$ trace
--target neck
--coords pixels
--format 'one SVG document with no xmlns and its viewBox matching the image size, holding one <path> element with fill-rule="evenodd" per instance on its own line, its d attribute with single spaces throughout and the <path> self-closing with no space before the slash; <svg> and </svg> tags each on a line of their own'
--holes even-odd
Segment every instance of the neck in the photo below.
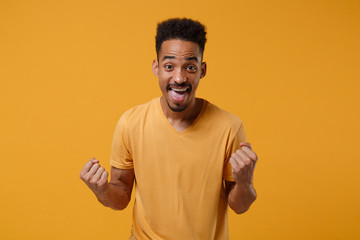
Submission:
<svg viewBox="0 0 360 240">
<path fill-rule="evenodd" d="M 161 106 L 164 114 L 168 120 L 171 124 L 176 123 L 182 122 L 186 125 L 190 125 L 196 118 L 200 112 L 203 104 L 203 100 L 195 97 L 194 101 L 190 102 L 186 109 L 180 112 L 175 112 L 169 108 L 169 107 L 163 95 L 160 99 Z"/>
</svg>

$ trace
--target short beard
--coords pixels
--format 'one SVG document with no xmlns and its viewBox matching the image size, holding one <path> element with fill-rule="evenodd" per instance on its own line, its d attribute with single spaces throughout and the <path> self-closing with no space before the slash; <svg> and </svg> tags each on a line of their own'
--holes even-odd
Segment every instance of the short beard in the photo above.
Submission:
<svg viewBox="0 0 360 240">
<path fill-rule="evenodd" d="M 184 111 L 187 107 L 188 106 L 186 103 L 186 105 L 182 107 L 174 108 L 171 106 L 170 105 L 168 101 L 166 101 L 169 108 L 174 112 L 180 112 Z"/>
</svg>

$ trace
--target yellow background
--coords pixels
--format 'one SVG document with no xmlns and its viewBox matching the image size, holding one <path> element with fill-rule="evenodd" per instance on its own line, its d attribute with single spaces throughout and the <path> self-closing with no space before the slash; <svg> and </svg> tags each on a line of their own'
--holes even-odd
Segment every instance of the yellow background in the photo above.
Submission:
<svg viewBox="0 0 360 240">
<path fill-rule="evenodd" d="M 323 0 L 287 1 L 283 0 L 225 1 L 84 1 L 19 1 L 1 0 L 0 5 L 0 137 L 1 177 L 0 190 L 0 239 L 127 239 L 131 226 L 132 203 L 125 211 L 117 212 L 101 206 L 79 178 L 79 172 L 86 161 L 94 155 L 108 169 L 113 130 L 118 119 L 125 110 L 159 96 L 157 79 L 151 73 L 151 62 L 155 58 L 154 41 L 156 23 L 170 17 L 191 17 L 204 23 L 208 30 L 208 41 L 205 52 L 205 60 L 208 64 L 208 73 L 199 86 L 198 95 L 239 116 L 244 122 L 248 138 L 259 157 L 254 182 L 259 197 L 248 213 L 241 215 L 230 214 L 230 239 L 360 239 L 359 149 L 360 57 L 360 0 Z"/>
</svg>

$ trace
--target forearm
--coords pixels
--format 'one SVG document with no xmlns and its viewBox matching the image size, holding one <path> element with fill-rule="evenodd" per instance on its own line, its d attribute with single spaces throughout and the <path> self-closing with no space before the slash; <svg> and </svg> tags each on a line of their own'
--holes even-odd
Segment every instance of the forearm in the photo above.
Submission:
<svg viewBox="0 0 360 240">
<path fill-rule="evenodd" d="M 251 205 L 255 200 L 257 196 L 256 192 L 253 186 L 254 185 L 246 185 L 244 186 L 236 184 L 235 185 L 231 190 L 228 196 L 228 203 L 231 209 L 232 209 L 238 214 L 244 213 L 245 212 L 249 209 Z"/>
<path fill-rule="evenodd" d="M 109 207 L 115 210 L 121 210 L 125 209 L 130 201 L 131 195 L 130 197 L 131 192 L 130 194 L 118 186 L 114 185 L 115 184 L 108 183 L 106 189 L 102 192 L 94 192 L 99 202 L 103 204 L 104 206 Z"/>
</svg>

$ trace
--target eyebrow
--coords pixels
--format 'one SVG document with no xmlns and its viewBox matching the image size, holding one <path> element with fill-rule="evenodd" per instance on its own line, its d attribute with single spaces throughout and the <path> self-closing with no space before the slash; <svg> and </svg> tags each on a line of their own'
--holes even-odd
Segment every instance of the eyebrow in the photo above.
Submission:
<svg viewBox="0 0 360 240">
<path fill-rule="evenodd" d="M 198 61 L 197 57 L 189 57 L 185 58 L 185 60 L 190 61 L 191 61 L 193 60 Z M 161 60 L 163 61 L 167 59 L 175 59 L 175 56 L 163 56 L 165 57 Z"/>
<path fill-rule="evenodd" d="M 189 57 L 184 60 L 192 61 L 193 60 L 198 61 L 197 57 Z"/>
<path fill-rule="evenodd" d="M 173 56 L 163 56 L 165 57 L 161 60 L 163 61 L 167 59 L 175 59 L 175 57 Z"/>
</svg>

